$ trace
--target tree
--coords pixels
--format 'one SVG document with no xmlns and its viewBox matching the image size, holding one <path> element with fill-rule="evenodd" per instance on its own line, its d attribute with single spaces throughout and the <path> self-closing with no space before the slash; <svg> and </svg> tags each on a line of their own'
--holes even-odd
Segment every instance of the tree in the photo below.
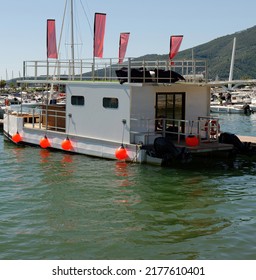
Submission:
<svg viewBox="0 0 256 280">
<path fill-rule="evenodd" d="M 1 91 L 6 85 L 6 81 L 4 80 L 0 80 L 0 85 Z"/>
<path fill-rule="evenodd" d="M 16 86 L 14 82 L 11 82 L 9 85 L 12 90 L 16 90 Z"/>
</svg>

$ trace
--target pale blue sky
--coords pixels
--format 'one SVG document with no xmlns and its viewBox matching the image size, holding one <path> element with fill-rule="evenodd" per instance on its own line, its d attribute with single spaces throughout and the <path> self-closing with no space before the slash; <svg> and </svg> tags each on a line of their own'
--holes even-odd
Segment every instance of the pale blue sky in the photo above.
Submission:
<svg viewBox="0 0 256 280">
<path fill-rule="evenodd" d="M 234 0 L 185 0 L 181 1 L 175 0 L 97 0 L 74 0 L 80 19 L 75 23 L 79 30 L 78 43 L 84 43 L 77 47 L 79 58 L 92 58 L 92 36 L 90 26 L 93 28 L 93 19 L 95 11 L 107 14 L 104 50 L 104 58 L 117 57 L 120 32 L 131 32 L 126 57 L 136 57 L 152 53 L 163 54 L 169 53 L 169 39 L 172 34 L 184 35 L 181 50 L 193 47 L 202 44 L 219 37 L 249 28 L 256 25 L 256 2 L 251 0 L 238 1 Z M 0 22 L 1 41 L 0 46 L 0 79 L 6 79 L 6 71 L 9 78 L 19 76 L 19 72 L 22 73 L 22 61 L 27 60 L 46 60 L 46 20 L 51 18 L 56 20 L 56 26 L 57 38 L 59 38 L 65 2 L 67 0 L 0 0 L 1 7 Z M 70 39 L 67 31 L 63 36 L 63 46 Z M 66 58 L 67 51 L 63 48 L 61 57 Z M 81 2 L 83 3 L 90 25 L 88 24 Z"/>
</svg>

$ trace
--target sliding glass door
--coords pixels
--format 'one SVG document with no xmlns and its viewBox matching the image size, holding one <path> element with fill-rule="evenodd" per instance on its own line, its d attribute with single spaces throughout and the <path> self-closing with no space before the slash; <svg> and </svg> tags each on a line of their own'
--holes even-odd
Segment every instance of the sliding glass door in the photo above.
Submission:
<svg viewBox="0 0 256 280">
<path fill-rule="evenodd" d="M 156 123 L 156 130 L 162 130 L 163 128 L 163 123 L 162 118 L 166 119 L 165 124 L 165 130 L 167 131 L 178 132 L 178 129 L 184 130 L 184 125 L 182 125 L 179 129 L 177 120 L 184 120 L 185 118 L 185 94 L 184 92 L 180 93 L 162 93 L 160 92 L 156 94 L 156 108 L 155 115 L 157 120 Z"/>
</svg>

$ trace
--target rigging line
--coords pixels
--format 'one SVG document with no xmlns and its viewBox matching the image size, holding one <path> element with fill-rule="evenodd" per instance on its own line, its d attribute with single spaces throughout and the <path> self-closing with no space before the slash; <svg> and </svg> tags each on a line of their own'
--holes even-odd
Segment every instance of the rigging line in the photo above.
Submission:
<svg viewBox="0 0 256 280">
<path fill-rule="evenodd" d="M 64 10 L 62 22 L 61 31 L 58 45 L 57 52 L 59 58 L 60 47 L 62 38 L 62 37 L 64 26 L 66 13 L 67 7 L 67 1 L 69 0 L 66 0 Z M 55 63 L 54 72 L 53 77 L 55 77 L 58 64 L 58 58 Z"/>
<path fill-rule="evenodd" d="M 65 58 L 68 58 L 69 60 L 70 56 L 69 54 L 70 50 L 70 44 L 72 43 L 69 43 L 70 37 L 69 39 L 70 35 L 69 37 L 71 27 L 70 26 L 70 21 L 67 21 L 67 24 L 65 32 Z"/>
<path fill-rule="evenodd" d="M 74 17 L 75 21 L 75 30 L 78 32 L 75 32 L 75 40 L 78 42 L 75 44 L 76 48 L 77 58 L 79 59 L 81 57 L 83 42 L 81 34 L 82 34 L 80 26 L 79 16 L 76 16 Z M 74 14 L 77 15 L 78 15 L 78 8 L 75 2 L 74 9 Z"/>
<path fill-rule="evenodd" d="M 92 38 L 93 38 L 93 33 L 91 25 L 87 14 L 83 4 L 81 0 L 80 1 L 81 5 L 83 10 L 88 23 L 90 30 Z"/>
<path fill-rule="evenodd" d="M 67 3 L 68 0 L 66 0 L 65 5 L 63 17 L 61 31 L 60 35 L 59 42 L 57 50 L 58 58 L 59 56 L 60 48 L 62 37 L 62 35 L 64 27 L 65 17 L 66 13 Z M 59 59 L 56 59 L 54 68 L 53 79 L 53 81 L 56 75 L 56 72 L 58 67 L 58 63 Z M 51 83 L 50 92 L 50 98 L 47 103 L 48 105 L 48 103 L 52 97 L 53 93 L 53 82 Z M 47 96 L 48 98 L 48 93 Z"/>
<path fill-rule="evenodd" d="M 66 0 L 65 5 L 63 17 L 60 36 L 58 47 L 58 53 L 59 55 L 60 48 L 62 37 L 64 26 L 66 13 L 67 7 L 67 1 L 69 0 Z"/>
</svg>

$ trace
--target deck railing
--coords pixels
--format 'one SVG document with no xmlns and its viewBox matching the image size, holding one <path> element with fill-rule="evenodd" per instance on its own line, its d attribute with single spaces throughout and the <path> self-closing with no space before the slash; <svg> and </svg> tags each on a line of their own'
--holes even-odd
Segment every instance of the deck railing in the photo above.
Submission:
<svg viewBox="0 0 256 280">
<path fill-rule="evenodd" d="M 65 132 L 66 130 L 66 118 L 64 108 L 61 107 L 57 108 L 53 108 L 52 105 L 46 106 L 48 105 L 41 105 L 40 108 L 36 108 L 29 112 L 31 113 L 16 113 L 21 117 L 23 117 L 24 121 L 24 126 L 30 128 L 34 128 L 39 129 L 56 131 Z"/>
<path fill-rule="evenodd" d="M 192 134 L 199 139 L 199 143 L 210 142 L 217 142 L 220 129 L 219 120 L 216 118 L 208 116 L 204 117 L 198 117 L 198 119 L 193 121 L 185 120 L 170 119 L 166 118 L 148 119 L 143 119 L 131 118 L 131 125 L 134 129 L 130 131 L 132 141 L 135 141 L 136 136 L 138 139 L 141 134 L 144 138 L 143 144 L 147 145 L 151 143 L 150 137 L 153 136 L 153 138 L 158 134 L 159 136 L 168 137 L 173 140 L 179 144 L 185 141 L 186 137 Z"/>
<path fill-rule="evenodd" d="M 130 124 L 131 130 L 129 131 L 130 135 L 131 143 L 140 143 L 139 138 L 144 145 L 152 144 L 153 140 L 157 135 L 170 138 L 170 139 L 179 144 L 183 143 L 188 135 L 193 135 L 199 139 L 199 143 L 210 142 L 218 142 L 218 136 L 221 132 L 218 118 L 207 116 L 205 117 L 200 117 L 196 120 L 191 121 L 187 120 L 181 120 L 164 118 L 148 119 L 130 118 Z M 57 131 L 66 132 L 66 123 L 65 108 L 55 108 L 49 106 L 43 105 L 40 110 L 34 108 L 31 114 L 23 114 L 24 122 L 24 126 L 28 127 L 27 124 L 32 128 Z"/>
<path fill-rule="evenodd" d="M 123 78 L 130 82 L 131 82 L 131 69 L 136 69 L 140 71 L 140 75 L 136 77 L 133 76 L 134 80 L 138 79 L 143 82 L 155 82 L 157 83 L 161 81 L 159 76 L 152 73 L 160 70 L 169 71 L 171 70 L 176 72 L 184 77 L 187 82 L 203 82 L 208 80 L 208 77 L 206 61 L 202 60 L 178 60 L 172 61 L 168 60 L 156 60 L 152 61 L 148 60 L 141 60 L 129 58 L 125 60 L 122 64 L 118 64 L 118 59 L 112 58 L 110 59 L 80 60 L 70 61 L 72 60 L 25 61 L 23 64 L 23 80 L 50 80 L 54 79 L 59 80 L 107 81 L 117 81 L 118 79 L 115 71 L 122 69 L 127 69 L 127 75 Z M 173 74 L 170 72 L 170 79 Z"/>
</svg>

